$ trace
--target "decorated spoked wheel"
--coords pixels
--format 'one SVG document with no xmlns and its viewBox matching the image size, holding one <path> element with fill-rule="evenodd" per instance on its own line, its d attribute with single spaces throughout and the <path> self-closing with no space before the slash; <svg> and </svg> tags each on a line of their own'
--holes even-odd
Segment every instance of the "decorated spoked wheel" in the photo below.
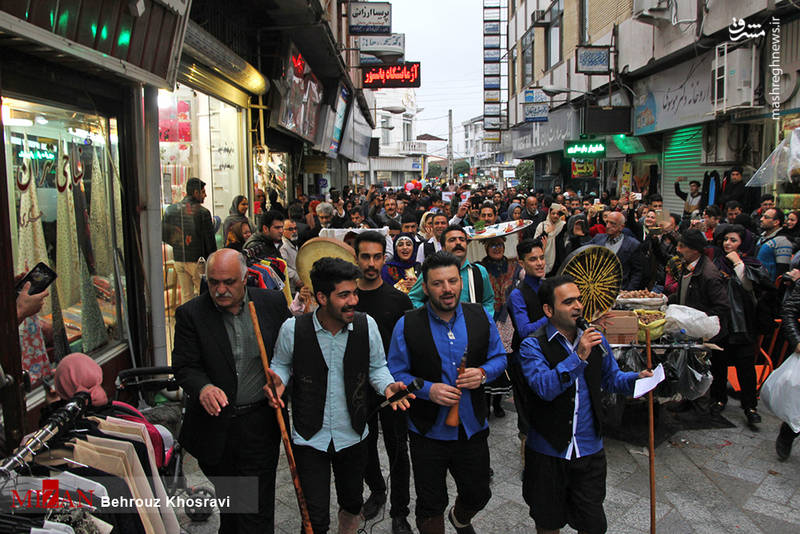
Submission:
<svg viewBox="0 0 800 534">
<path fill-rule="evenodd" d="M 602 246 L 588 245 L 580 248 L 571 253 L 564 261 L 559 271 L 559 275 L 567 275 L 574 279 L 580 290 L 584 318 L 590 322 L 598 318 L 609 310 L 612 306 L 621 289 L 622 281 L 622 267 L 620 261 L 611 250 Z"/>
</svg>

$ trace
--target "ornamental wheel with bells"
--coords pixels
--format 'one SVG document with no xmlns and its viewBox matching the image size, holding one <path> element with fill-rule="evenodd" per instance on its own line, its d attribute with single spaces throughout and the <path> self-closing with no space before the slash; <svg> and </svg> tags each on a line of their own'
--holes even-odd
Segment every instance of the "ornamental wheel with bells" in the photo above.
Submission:
<svg viewBox="0 0 800 534">
<path fill-rule="evenodd" d="M 614 303 L 621 289 L 622 279 L 622 269 L 620 261 L 612 251 L 603 246 L 587 245 L 576 250 L 567 257 L 559 271 L 559 275 L 567 275 L 574 279 L 581 292 L 581 301 L 583 305 L 583 316 L 587 321 L 592 322 L 608 311 Z"/>
</svg>

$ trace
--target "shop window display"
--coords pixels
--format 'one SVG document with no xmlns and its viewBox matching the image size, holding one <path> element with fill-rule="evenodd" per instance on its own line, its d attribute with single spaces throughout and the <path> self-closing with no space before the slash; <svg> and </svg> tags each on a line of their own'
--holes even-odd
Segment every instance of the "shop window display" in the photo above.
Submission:
<svg viewBox="0 0 800 534">
<path fill-rule="evenodd" d="M 121 191 L 116 163 L 118 159 L 115 121 L 98 115 L 5 97 L 2 103 L 3 130 L 9 195 L 8 212 L 12 229 L 11 242 L 16 275 L 23 275 L 41 261 L 52 268 L 58 275 L 39 314 L 25 320 L 19 327 L 23 366 L 30 373 L 32 386 L 51 374 L 54 364 L 70 352 L 100 353 L 122 340 L 124 330 L 120 326 L 122 300 L 119 296 L 124 280 L 120 280 L 122 264 Z"/>
</svg>

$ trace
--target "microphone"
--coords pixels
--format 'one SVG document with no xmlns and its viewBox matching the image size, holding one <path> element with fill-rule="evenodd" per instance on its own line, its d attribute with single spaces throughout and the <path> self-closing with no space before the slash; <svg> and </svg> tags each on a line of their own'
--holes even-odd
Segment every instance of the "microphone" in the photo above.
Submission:
<svg viewBox="0 0 800 534">
<path fill-rule="evenodd" d="M 408 385 L 406 389 L 400 391 L 384 401 L 379 405 L 378 410 L 382 409 L 394 402 L 395 402 L 413 393 L 421 388 L 424 384 L 424 379 L 417 377 Z"/>
<path fill-rule="evenodd" d="M 576 319 L 576 326 L 581 329 L 585 331 L 590 328 L 597 328 L 591 324 L 582 316 L 581 316 Z M 608 355 L 607 351 L 604 345 L 602 343 L 599 345 L 603 353 L 604 357 Z"/>
</svg>

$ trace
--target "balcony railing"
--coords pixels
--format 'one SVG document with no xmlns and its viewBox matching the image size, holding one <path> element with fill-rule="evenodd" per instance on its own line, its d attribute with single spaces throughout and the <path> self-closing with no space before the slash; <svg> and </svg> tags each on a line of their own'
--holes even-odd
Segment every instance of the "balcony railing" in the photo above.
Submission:
<svg viewBox="0 0 800 534">
<path fill-rule="evenodd" d="M 400 154 L 427 154 L 427 148 L 426 143 L 417 141 L 404 141 L 400 143 Z"/>
</svg>

